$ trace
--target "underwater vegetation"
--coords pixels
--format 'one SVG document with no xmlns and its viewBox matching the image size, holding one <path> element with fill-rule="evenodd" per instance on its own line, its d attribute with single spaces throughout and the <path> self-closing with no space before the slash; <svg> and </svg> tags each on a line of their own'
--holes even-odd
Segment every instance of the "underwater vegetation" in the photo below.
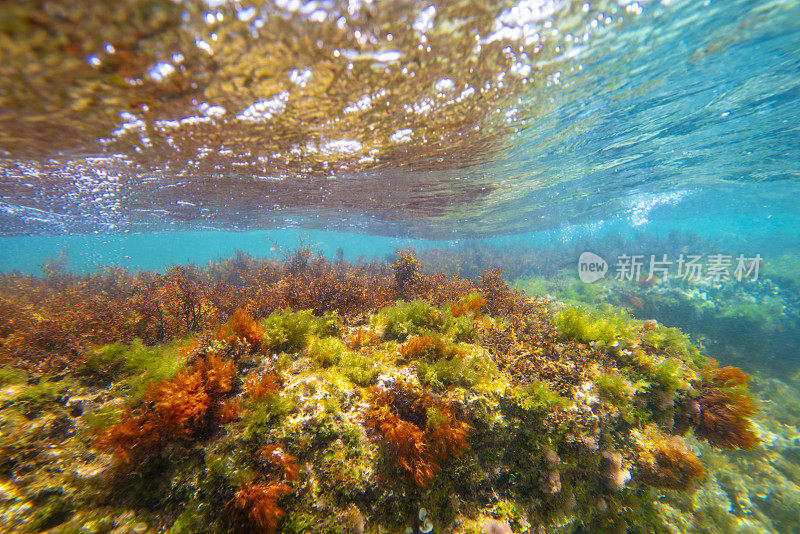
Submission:
<svg viewBox="0 0 800 534">
<path fill-rule="evenodd" d="M 613 234 L 603 237 L 576 239 L 554 246 L 536 246 L 522 241 L 502 247 L 467 241 L 459 246 L 444 249 L 430 248 L 419 251 L 420 262 L 428 269 L 459 273 L 463 276 L 476 276 L 490 268 L 502 267 L 504 276 L 514 288 L 533 298 L 552 297 L 564 302 L 594 306 L 605 303 L 617 308 L 626 308 L 634 318 L 656 320 L 663 324 L 676 327 L 703 343 L 706 353 L 716 359 L 739 366 L 752 373 L 758 372 L 776 377 L 795 373 L 800 362 L 796 348 L 800 343 L 800 284 L 796 267 L 800 259 L 796 243 L 784 240 L 746 244 L 751 255 L 760 254 L 764 257 L 756 280 L 695 280 L 678 277 L 673 271 L 669 279 L 647 279 L 648 256 L 656 251 L 673 259 L 688 253 L 703 255 L 726 253 L 733 257 L 742 252 L 740 242 L 704 239 L 691 232 L 673 231 L 666 237 L 640 231 L 629 237 Z M 583 251 L 592 251 L 609 261 L 611 268 L 604 279 L 588 284 L 577 278 L 577 259 Z M 622 254 L 638 254 L 644 258 L 642 275 L 636 280 L 616 280 L 612 263 Z"/>
<path fill-rule="evenodd" d="M 380 430 L 397 467 L 418 486 L 423 487 L 427 486 L 441 468 L 439 464 L 451 456 L 457 457 L 469 446 L 467 440 L 469 425 L 456 419 L 448 405 L 442 401 L 436 402 L 428 392 L 415 391 L 399 379 L 391 389 L 369 388 L 368 393 L 370 400 L 370 409 L 366 415 L 367 426 Z"/>
<path fill-rule="evenodd" d="M 164 274 L 145 272 L 133 274 L 123 270 L 108 270 L 96 275 L 77 277 L 58 271 L 43 279 L 14 273 L 0 276 L 0 362 L 12 360 L 57 371 L 75 363 L 86 348 L 116 342 L 131 343 L 137 338 L 148 344 L 158 343 L 203 330 L 218 327 L 238 311 L 262 318 L 280 309 L 309 310 L 317 315 L 332 310 L 350 314 L 364 313 L 388 304 L 406 292 L 405 285 L 396 285 L 391 265 L 378 263 L 350 264 L 343 261 L 332 262 L 321 256 L 310 258 L 310 248 L 298 251 L 285 262 L 253 258 L 244 253 L 201 268 L 194 266 L 176 266 Z M 442 275 L 425 277 L 413 288 L 420 297 L 436 294 L 439 301 L 463 292 L 464 281 Z M 412 281 L 417 264 L 397 264 L 398 273 Z M 241 315 L 228 328 L 246 328 Z M 246 334 L 252 339 L 258 338 L 257 330 Z"/>
<path fill-rule="evenodd" d="M 700 396 L 696 399 L 698 412 L 695 416 L 697 423 L 694 433 L 716 447 L 750 449 L 755 447 L 759 441 L 752 428 L 751 418 L 757 410 L 746 386 L 750 378 L 739 369 L 734 367 L 724 367 L 719 369 L 710 369 L 707 373 Z"/>
<path fill-rule="evenodd" d="M 6 365 L 0 369 L 2 449 L 0 513 L 20 532 L 109 532 L 310 532 L 573 532 L 664 531 L 674 519 L 652 504 L 662 490 L 691 498 L 716 471 L 705 460 L 728 450 L 757 450 L 761 440 L 747 377 L 740 369 L 718 366 L 678 331 L 613 308 L 588 309 L 542 298 L 533 300 L 508 287 L 497 268 L 470 279 L 427 272 L 412 253 L 400 253 L 393 263 L 353 264 L 330 261 L 301 249 L 281 263 L 240 256 L 201 268 L 172 269 L 168 275 L 119 273 L 121 287 L 110 273 L 79 279 L 61 272 L 42 279 L 9 274 L 5 287 L 26 303 L 4 342 Z M 117 308 L 123 317 L 108 325 L 93 319 L 91 304 L 75 302 L 78 295 L 104 309 Z M 158 321 L 139 331 L 143 301 Z M 59 323 L 55 311 L 69 302 L 77 307 Z M 696 511 L 685 503 L 670 512 L 692 516 Z M 31 315 L 49 316 L 45 331 Z M 190 272 L 192 283 L 174 281 Z M 140 331 L 160 334 L 137 340 Z M 21 298 L 22 286 L 35 295 Z"/>
<path fill-rule="evenodd" d="M 269 482 L 247 483 L 238 488 L 231 505 L 238 530 L 245 532 L 260 532 L 271 533 L 275 531 L 279 521 L 285 514 L 276 501 L 281 497 L 293 493 L 293 488 L 285 482 L 298 479 L 298 468 L 295 457 L 286 453 L 277 445 L 267 445 L 258 450 L 258 456 L 275 469 L 277 479 Z"/>
<path fill-rule="evenodd" d="M 142 407 L 126 411 L 119 422 L 106 429 L 97 441 L 97 446 L 114 452 L 122 462 L 141 461 L 155 451 L 165 446 L 168 442 L 190 437 L 209 425 L 223 423 L 235 418 L 236 408 L 221 401 L 221 396 L 230 391 L 234 370 L 233 361 L 224 361 L 211 353 L 190 367 L 181 371 L 171 379 L 152 385 L 144 397 Z"/>
<path fill-rule="evenodd" d="M 664 436 L 655 425 L 649 425 L 637 440 L 641 453 L 638 466 L 640 477 L 654 487 L 685 491 L 696 488 L 697 483 L 704 477 L 706 469 L 697 457 L 690 449 L 682 438 L 677 436 Z"/>
<path fill-rule="evenodd" d="M 264 484 L 260 483 L 257 484 L 246 484 L 237 490 L 233 507 L 236 515 L 241 515 L 237 519 L 240 529 L 245 532 L 262 532 L 268 534 L 274 532 L 277 525 L 284 513 L 277 504 L 277 499 L 292 492 L 291 487 L 281 483 Z"/>
</svg>

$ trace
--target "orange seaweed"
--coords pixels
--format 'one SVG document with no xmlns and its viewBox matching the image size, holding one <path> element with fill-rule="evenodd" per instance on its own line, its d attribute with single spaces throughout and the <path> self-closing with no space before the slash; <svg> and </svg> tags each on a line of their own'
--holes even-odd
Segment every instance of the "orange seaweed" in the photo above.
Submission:
<svg viewBox="0 0 800 534">
<path fill-rule="evenodd" d="M 712 387 L 704 389 L 697 401 L 700 406 L 700 412 L 696 417 L 695 435 L 706 440 L 713 446 L 729 449 L 751 449 L 757 446 L 760 441 L 752 426 L 751 417 L 758 411 L 751 397 L 747 394 L 737 390 Z"/>
<path fill-rule="evenodd" d="M 636 309 L 640 311 L 644 309 L 645 301 L 640 297 L 633 295 L 627 296 L 627 301 L 629 305 Z"/>
<path fill-rule="evenodd" d="M 436 403 L 435 408 L 439 413 L 441 420 L 433 424 L 429 421 L 427 427 L 426 433 L 432 456 L 438 459 L 444 459 L 450 456 L 458 457 L 469 448 L 467 437 L 470 428 L 468 424 L 455 418 L 450 409 L 445 403 Z"/>
<path fill-rule="evenodd" d="M 730 449 L 752 449 L 761 442 L 754 430 L 751 418 L 758 410 L 747 386 L 750 377 L 739 368 L 730 366 L 716 368 L 716 361 L 710 360 L 710 367 L 705 369 L 702 390 L 696 400 L 700 410 L 692 417 L 695 424 L 695 434 L 699 437 L 705 439 L 713 446 Z"/>
<path fill-rule="evenodd" d="M 395 284 L 399 294 L 404 295 L 410 292 L 410 287 L 420 279 L 421 264 L 413 252 L 409 250 L 403 250 L 398 253 L 399 258 L 392 266 L 394 273 Z"/>
<path fill-rule="evenodd" d="M 415 391 L 404 383 L 399 383 L 394 389 L 386 391 L 376 387 L 369 388 L 370 407 L 366 415 L 367 425 L 379 430 L 396 466 L 411 481 L 420 487 L 427 487 L 440 469 L 440 464 L 450 456 L 458 457 L 469 447 L 467 436 L 469 427 L 466 423 L 455 418 L 450 409 L 445 403 L 434 401 L 428 393 Z M 433 425 L 428 419 L 428 408 L 435 408 L 438 412 L 437 420 Z"/>
<path fill-rule="evenodd" d="M 280 445 L 274 444 L 270 444 L 259 449 L 258 454 L 260 458 L 278 470 L 282 479 L 287 480 L 296 480 L 299 475 L 299 467 L 295 457 L 285 452 Z"/>
<path fill-rule="evenodd" d="M 269 483 L 247 483 L 239 487 L 230 505 L 231 512 L 235 519 L 236 527 L 235 531 L 248 533 L 269 534 L 274 533 L 279 521 L 285 514 L 278 504 L 278 498 L 292 493 L 292 488 L 284 483 L 276 482 Z"/>
<path fill-rule="evenodd" d="M 236 420 L 240 418 L 240 407 L 236 399 L 230 399 L 221 403 L 220 403 L 217 409 L 217 414 L 221 423 L 225 424 Z"/>
<path fill-rule="evenodd" d="M 477 313 L 487 302 L 485 298 L 479 295 L 467 295 L 459 300 L 458 302 L 451 304 L 451 312 L 454 317 L 459 317 L 469 312 Z"/>
<path fill-rule="evenodd" d="M 138 463 L 145 460 L 150 453 L 158 451 L 169 442 L 192 437 L 195 433 L 215 420 L 224 420 L 232 416 L 232 406 L 221 403 L 220 398 L 230 391 L 235 368 L 232 361 L 225 361 L 212 354 L 181 371 L 173 378 L 151 386 L 145 395 L 143 404 L 135 410 L 127 409 L 118 422 L 101 433 L 95 443 L 98 448 L 112 451 L 122 463 Z"/>
<path fill-rule="evenodd" d="M 273 372 L 259 374 L 255 373 L 247 376 L 244 381 L 244 389 L 251 398 L 256 399 L 266 398 L 276 393 L 280 387 L 280 378 Z"/>
<path fill-rule="evenodd" d="M 218 329 L 217 338 L 228 340 L 232 337 L 237 337 L 246 341 L 256 350 L 261 350 L 265 331 L 263 327 L 256 322 L 251 315 L 246 312 L 241 308 L 237 308 L 232 315 L 227 323 Z"/>
<path fill-rule="evenodd" d="M 463 351 L 458 345 L 451 343 L 447 343 L 439 336 L 427 334 L 409 336 L 398 348 L 399 353 L 405 357 L 412 358 L 427 356 L 453 358 L 451 357 L 463 356 Z"/>
<path fill-rule="evenodd" d="M 652 486 L 683 491 L 691 490 L 697 481 L 705 475 L 705 468 L 695 455 L 687 448 L 683 440 L 677 436 L 670 436 L 656 441 L 646 455 L 649 461 L 639 474 L 643 481 Z"/>
<path fill-rule="evenodd" d="M 417 357 L 430 352 L 439 352 L 443 345 L 441 339 L 435 338 L 429 335 L 413 335 L 408 337 L 406 341 L 399 346 L 398 350 L 401 355 L 408 357 Z"/>
<path fill-rule="evenodd" d="M 368 327 L 353 327 L 344 337 L 344 341 L 347 346 L 352 349 L 359 349 L 364 346 L 368 345 L 377 341 L 380 337 L 377 331 Z"/>
<path fill-rule="evenodd" d="M 727 366 L 720 368 L 715 368 L 707 371 L 707 379 L 717 387 L 733 387 L 747 384 L 751 380 L 750 376 L 743 372 L 739 367 Z"/>
</svg>

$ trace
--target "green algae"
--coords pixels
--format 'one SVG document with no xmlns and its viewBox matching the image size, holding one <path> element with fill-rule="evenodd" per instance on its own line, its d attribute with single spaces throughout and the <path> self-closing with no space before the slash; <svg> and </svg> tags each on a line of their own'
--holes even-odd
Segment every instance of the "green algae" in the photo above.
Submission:
<svg viewBox="0 0 800 534">
<path fill-rule="evenodd" d="M 381 358 L 364 356 L 358 353 L 346 351 L 340 359 L 339 372 L 346 377 L 354 384 L 363 387 L 369 386 L 374 384 L 379 374 L 386 371 L 386 366 L 381 363 Z"/>
<path fill-rule="evenodd" d="M 185 357 L 180 353 L 187 341 L 179 340 L 162 345 L 146 346 L 139 338 L 129 344 L 115 343 L 90 351 L 79 373 L 91 380 L 106 383 L 124 378 L 129 391 L 125 393 L 130 402 L 139 402 L 151 384 L 170 379 L 185 367 Z"/>
<path fill-rule="evenodd" d="M 545 412 L 562 409 L 571 404 L 571 400 L 563 397 L 554 391 L 544 382 L 537 380 L 533 380 L 521 388 L 516 392 L 518 405 L 527 412 Z"/>
<path fill-rule="evenodd" d="M 203 505 L 198 506 L 189 506 L 183 511 L 169 528 L 168 532 L 171 534 L 191 534 L 202 531 L 207 528 L 208 520 L 201 512 L 198 508 L 202 508 Z"/>
<path fill-rule="evenodd" d="M 658 325 L 645 333 L 642 337 L 642 345 L 645 347 L 674 360 L 679 360 L 685 362 L 693 362 L 699 365 L 703 365 L 705 361 L 699 350 L 692 341 L 690 337 L 675 328 L 669 328 Z M 679 362 L 676 361 L 674 365 L 679 367 Z"/>
<path fill-rule="evenodd" d="M 667 391 L 672 390 L 673 391 L 685 386 L 686 382 L 683 378 L 681 366 L 679 361 L 675 359 L 666 359 L 655 366 L 650 373 L 651 379 Z"/>
<path fill-rule="evenodd" d="M 308 345 L 309 353 L 319 366 L 325 368 L 340 365 L 343 357 L 346 351 L 346 346 L 338 337 L 325 337 L 323 338 L 313 338 Z"/>
<path fill-rule="evenodd" d="M 399 301 L 393 305 L 380 310 L 374 321 L 376 325 L 385 327 L 385 338 L 392 340 L 403 341 L 410 336 L 432 334 L 441 336 L 455 342 L 467 342 L 473 340 L 476 329 L 475 323 L 476 311 L 470 310 L 455 318 L 449 305 L 438 307 L 424 300 L 409 301 Z M 462 298 L 468 304 L 481 296 L 475 294 L 469 294 Z"/>
<path fill-rule="evenodd" d="M 522 277 L 515 280 L 513 284 L 513 288 L 523 292 L 530 297 L 534 298 L 545 297 L 550 294 L 550 282 L 545 278 L 537 276 L 533 276 L 531 277 Z"/>
<path fill-rule="evenodd" d="M 295 397 L 283 394 L 276 394 L 262 399 L 248 400 L 242 401 L 243 416 L 239 424 L 242 429 L 242 437 L 245 441 L 256 442 L 268 441 L 269 436 L 276 422 L 280 421 L 282 417 L 294 410 L 298 402 Z"/>
<path fill-rule="evenodd" d="M 440 331 L 445 324 L 445 318 L 441 311 L 425 300 L 416 300 L 410 302 L 400 301 L 393 305 L 381 310 L 378 316 L 385 321 L 385 334 L 388 339 L 402 341 L 411 335 L 418 335 L 433 331 Z"/>
<path fill-rule="evenodd" d="M 442 391 L 455 386 L 465 388 L 480 388 L 489 384 L 498 377 L 498 371 L 496 366 L 489 357 L 479 354 L 470 354 L 462 357 L 456 356 L 449 358 L 441 358 L 433 362 L 417 361 L 415 365 L 420 382 L 436 391 Z"/>
<path fill-rule="evenodd" d="M 245 465 L 236 457 L 235 451 L 225 449 L 217 451 L 212 450 L 205 454 L 204 459 L 205 465 L 209 471 L 209 475 L 217 478 L 219 481 L 231 486 L 238 486 L 252 479 L 255 475 L 252 469 Z"/>
<path fill-rule="evenodd" d="M 266 343 L 276 351 L 290 353 L 305 349 L 313 335 L 319 331 L 321 326 L 320 321 L 310 309 L 296 312 L 287 309 L 280 311 L 273 312 L 268 318 L 263 321 L 266 331 L 265 337 Z"/>
<path fill-rule="evenodd" d="M 631 318 L 624 310 L 611 308 L 606 306 L 598 309 L 589 309 L 578 306 L 568 306 L 556 315 L 555 324 L 559 334 L 567 339 L 588 343 L 596 341 L 601 341 L 607 344 L 632 339 L 632 332 L 633 328 Z"/>
<path fill-rule="evenodd" d="M 793 348 L 798 344 L 798 316 L 793 310 L 797 301 L 796 273 L 791 272 L 792 255 L 786 255 L 782 258 L 765 258 L 758 280 L 701 281 L 681 278 L 640 283 L 608 277 L 591 284 L 582 284 L 575 276 L 574 272 L 560 271 L 554 272 L 541 265 L 534 271 L 548 273 L 542 281 L 548 288 L 547 293 L 561 301 L 594 308 L 602 303 L 626 309 L 631 316 L 642 320 L 651 319 L 680 328 L 683 333 L 691 335 L 695 344 L 702 340 L 704 355 L 741 367 L 751 373 L 757 372 L 778 376 L 796 372 Z M 562 289 L 573 284 L 577 290 L 593 292 L 574 300 Z M 517 275 L 520 287 L 524 288 L 527 277 L 524 270 Z M 671 247 L 675 244 L 671 239 L 666 242 L 656 239 L 654 245 Z M 511 263 L 507 268 L 515 269 Z"/>
<path fill-rule="evenodd" d="M 640 375 L 636 380 L 643 380 L 658 386 L 665 391 L 674 391 L 688 387 L 689 381 L 711 365 L 691 338 L 678 329 L 665 327 L 653 321 L 644 321 L 633 319 L 626 310 L 603 305 L 595 308 L 588 308 L 581 306 L 567 306 L 556 315 L 555 324 L 559 334 L 568 339 L 593 344 L 606 349 L 618 359 L 627 360 Z M 623 350 L 629 355 L 621 356 Z"/>
<path fill-rule="evenodd" d="M 12 386 L 12 393 L 9 399 L 8 407 L 18 412 L 28 419 L 34 419 L 44 412 L 51 412 L 53 407 L 58 405 L 63 394 L 74 386 L 75 381 L 71 378 L 52 379 L 45 376 L 37 379 L 28 377 L 26 373 L 20 372 L 13 375 L 14 382 Z"/>
<path fill-rule="evenodd" d="M 643 380 L 631 381 L 618 372 L 605 372 L 596 377 L 594 382 L 601 396 L 616 404 L 627 404 L 635 394 L 647 389 L 648 383 Z"/>
<path fill-rule="evenodd" d="M 28 379 L 28 374 L 24 371 L 7 365 L 0 367 L 0 386 L 19 384 L 25 383 Z"/>
<path fill-rule="evenodd" d="M 32 517 L 28 526 L 31 532 L 38 532 L 51 529 L 66 522 L 75 512 L 75 508 L 73 504 L 59 496 L 47 496 L 38 502 L 34 502 L 37 510 Z"/>
</svg>

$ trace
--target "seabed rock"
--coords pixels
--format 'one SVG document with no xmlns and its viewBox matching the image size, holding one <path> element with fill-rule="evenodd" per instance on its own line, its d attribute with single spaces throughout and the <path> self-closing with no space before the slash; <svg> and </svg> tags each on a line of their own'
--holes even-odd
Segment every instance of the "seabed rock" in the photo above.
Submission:
<svg viewBox="0 0 800 534">
<path fill-rule="evenodd" d="M 755 409 L 744 372 L 710 362 L 681 332 L 634 319 L 614 309 L 592 310 L 522 297 L 490 272 L 478 281 L 438 278 L 415 271 L 411 257 L 403 256 L 375 309 L 336 311 L 344 297 L 331 290 L 326 311 L 280 309 L 258 320 L 242 310 L 198 334 L 151 346 L 137 342 L 87 349 L 86 363 L 57 381 L 28 373 L 4 373 L 0 419 L 3 430 L 0 511 L 6 523 L 20 531 L 169 532 L 319 532 L 342 533 L 413 532 L 620 532 L 627 527 L 649 532 L 688 530 L 702 520 L 721 528 L 752 523 L 769 531 L 796 526 L 797 439 L 784 438 L 790 426 L 767 421 L 754 427 Z M 294 299 L 307 288 L 320 292 L 320 278 L 295 280 Z M 741 481 L 730 475 L 739 463 L 749 463 L 750 472 Z M 771 451 L 780 452 L 780 462 L 758 442 L 769 434 Z"/>
</svg>

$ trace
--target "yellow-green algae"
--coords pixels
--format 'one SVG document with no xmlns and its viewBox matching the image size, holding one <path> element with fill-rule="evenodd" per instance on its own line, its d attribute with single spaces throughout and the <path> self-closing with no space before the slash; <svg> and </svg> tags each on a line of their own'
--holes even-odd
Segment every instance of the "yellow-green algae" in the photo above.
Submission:
<svg viewBox="0 0 800 534">
<path fill-rule="evenodd" d="M 698 393 L 703 371 L 711 365 L 681 333 L 650 322 L 637 321 L 616 310 L 589 311 L 540 299 L 528 316 L 492 317 L 475 308 L 455 316 L 454 305 L 436 306 L 421 300 L 397 303 L 369 316 L 344 317 L 283 309 L 262 320 L 265 351 L 258 351 L 241 339 L 220 340 L 209 334 L 156 347 L 116 344 L 94 350 L 76 376 L 20 387 L 28 377 L 5 367 L 2 372 L 3 484 L 2 513 L 6 523 L 21 531 L 106 532 L 146 528 L 150 532 L 225 532 L 230 522 L 227 515 L 235 489 L 253 479 L 262 467 L 256 459 L 262 446 L 275 443 L 298 460 L 299 474 L 291 495 L 278 501 L 284 515 L 276 526 L 280 532 L 385 532 L 419 528 L 418 514 L 423 507 L 437 532 L 481 532 L 481 522 L 493 518 L 520 532 L 618 531 L 625 526 L 646 532 L 666 531 L 677 513 L 688 526 L 692 514 L 710 514 L 714 508 L 696 508 L 689 492 L 666 512 L 640 474 L 642 436 L 658 441 L 677 431 L 687 406 Z M 200 355 L 213 353 L 235 358 L 237 369 L 231 396 L 238 401 L 240 418 L 189 439 L 174 440 L 138 465 L 123 464 L 92 445 L 99 430 L 115 422 L 108 414 L 141 404 L 144 385 L 166 380 Z M 419 428 L 435 430 L 453 416 L 468 423 L 468 450 L 443 460 L 430 485 L 418 486 L 400 469 L 386 439 L 365 421 L 374 391 L 429 397 L 439 403 L 420 414 Z M 240 385 L 246 377 L 274 371 L 282 382 L 277 392 L 253 399 Z M 408 348 L 412 339 L 425 336 L 433 348 L 416 353 Z M 357 331 L 373 334 L 356 338 Z"/>
</svg>

